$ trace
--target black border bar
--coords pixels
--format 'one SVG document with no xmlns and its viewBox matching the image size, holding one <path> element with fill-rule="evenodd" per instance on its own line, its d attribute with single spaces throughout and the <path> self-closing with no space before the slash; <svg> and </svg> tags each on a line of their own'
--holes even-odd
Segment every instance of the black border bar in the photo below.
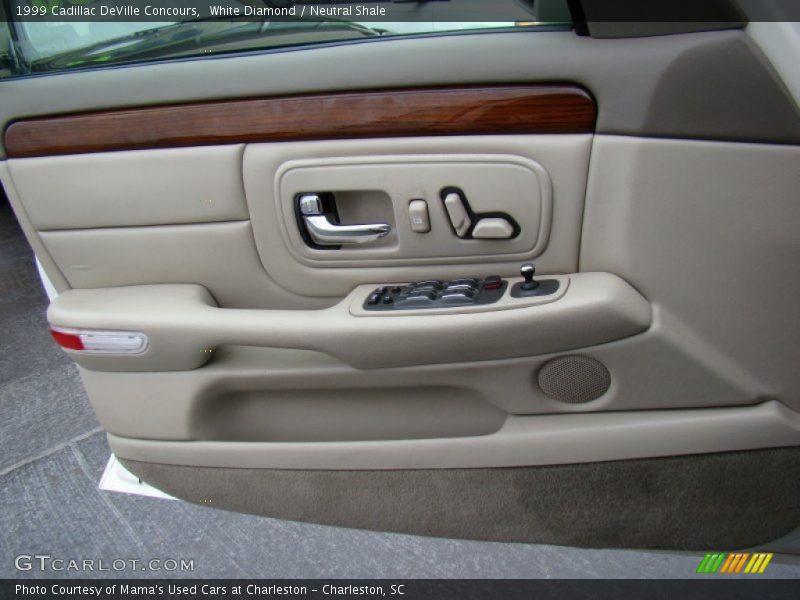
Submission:
<svg viewBox="0 0 800 600">
<path fill-rule="evenodd" d="M 445 600 L 450 599 L 557 600 L 570 599 L 617 600 L 631 598 L 698 600 L 750 600 L 778 600 L 797 597 L 798 581 L 761 579 L 725 579 L 720 576 L 697 576 L 696 579 L 672 580 L 646 580 L 642 579 L 616 580 L 395 580 L 249 580 L 157 579 L 73 579 L 51 580 L 21 579 L 0 581 L 0 598 L 56 598 L 63 600 L 83 598 L 108 599 L 147 599 L 188 598 L 293 599 L 348 599 Z"/>
</svg>

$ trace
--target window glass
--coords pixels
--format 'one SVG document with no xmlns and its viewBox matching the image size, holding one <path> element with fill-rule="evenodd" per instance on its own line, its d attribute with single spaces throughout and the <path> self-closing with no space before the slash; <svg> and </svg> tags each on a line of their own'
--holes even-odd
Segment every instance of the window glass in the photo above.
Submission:
<svg viewBox="0 0 800 600">
<path fill-rule="evenodd" d="M 415 1 L 399 0 L 207 0 L 194 3 L 194 14 L 183 14 L 188 4 L 167 0 L 151 0 L 151 4 L 134 0 L 13 0 L 4 10 L 11 13 L 0 32 L 0 77 L 46 73 L 64 70 L 278 48 L 352 41 L 378 41 L 402 36 L 440 34 L 459 31 L 480 32 L 500 30 L 526 31 L 570 27 L 566 0 L 446 0 Z M 108 18 L 108 6 L 139 11 L 136 17 Z"/>
</svg>

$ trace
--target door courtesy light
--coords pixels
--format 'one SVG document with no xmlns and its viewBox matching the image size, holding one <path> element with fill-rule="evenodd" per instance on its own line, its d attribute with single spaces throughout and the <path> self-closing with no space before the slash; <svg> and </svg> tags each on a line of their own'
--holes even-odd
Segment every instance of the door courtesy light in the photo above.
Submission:
<svg viewBox="0 0 800 600">
<path fill-rule="evenodd" d="M 139 354 L 146 350 L 149 341 L 145 334 L 136 332 L 89 330 L 51 327 L 50 332 L 57 344 L 66 349 L 88 353 L 127 354 Z"/>
</svg>

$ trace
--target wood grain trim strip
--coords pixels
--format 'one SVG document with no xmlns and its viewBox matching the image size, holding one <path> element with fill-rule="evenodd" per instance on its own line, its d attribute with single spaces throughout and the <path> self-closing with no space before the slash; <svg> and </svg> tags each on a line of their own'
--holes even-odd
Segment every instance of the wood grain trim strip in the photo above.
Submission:
<svg viewBox="0 0 800 600">
<path fill-rule="evenodd" d="M 508 86 L 413 89 L 356 92 L 210 102 L 140 108 L 22 120 L 12 123 L 5 132 L 6 153 L 9 158 L 156 148 L 250 142 L 270 142 L 327 139 L 435 135 L 559 133 L 588 133 L 594 130 L 596 112 L 593 99 L 584 89 L 574 86 L 547 86 L 515 85 Z"/>
</svg>

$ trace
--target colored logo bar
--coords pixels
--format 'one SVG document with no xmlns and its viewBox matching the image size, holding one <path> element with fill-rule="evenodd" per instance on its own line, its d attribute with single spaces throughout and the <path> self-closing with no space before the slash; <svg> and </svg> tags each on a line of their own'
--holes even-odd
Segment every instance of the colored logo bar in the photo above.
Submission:
<svg viewBox="0 0 800 600">
<path fill-rule="evenodd" d="M 766 569 L 773 556 L 773 553 L 710 553 L 705 555 L 696 571 L 697 573 L 706 574 L 735 574 L 739 573 L 750 574 L 762 574 Z"/>
</svg>

